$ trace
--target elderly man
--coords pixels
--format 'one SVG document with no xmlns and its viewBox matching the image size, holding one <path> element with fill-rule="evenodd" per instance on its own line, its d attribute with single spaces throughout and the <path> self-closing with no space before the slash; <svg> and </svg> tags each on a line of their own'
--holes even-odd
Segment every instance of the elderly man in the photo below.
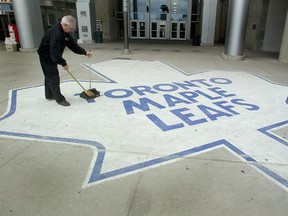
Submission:
<svg viewBox="0 0 288 216">
<path fill-rule="evenodd" d="M 57 65 L 61 65 L 65 71 L 70 70 L 66 61 L 62 56 L 66 46 L 75 53 L 81 55 L 92 56 L 92 52 L 87 51 L 78 45 L 74 40 L 69 33 L 73 32 L 75 29 L 77 24 L 75 18 L 69 15 L 62 17 L 61 22 L 49 28 L 43 37 L 40 45 L 38 51 L 40 62 L 45 78 L 45 95 L 46 99 L 51 100 L 55 99 L 58 104 L 64 106 L 70 106 L 70 103 L 66 101 L 65 97 L 61 94 L 60 85 L 60 79 Z"/>
</svg>

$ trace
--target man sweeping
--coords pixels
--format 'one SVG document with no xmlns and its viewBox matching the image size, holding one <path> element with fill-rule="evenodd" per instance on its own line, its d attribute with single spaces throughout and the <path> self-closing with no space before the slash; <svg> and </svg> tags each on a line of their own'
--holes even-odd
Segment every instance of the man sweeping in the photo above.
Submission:
<svg viewBox="0 0 288 216">
<path fill-rule="evenodd" d="M 40 45 L 38 51 L 40 62 L 44 74 L 45 80 L 45 95 L 46 99 L 51 100 L 55 99 L 58 104 L 64 106 L 70 106 L 70 103 L 66 101 L 65 97 L 61 94 L 60 85 L 60 80 L 58 68 L 58 64 L 62 66 L 64 70 L 69 71 L 69 67 L 66 61 L 62 56 L 66 46 L 75 53 L 81 55 L 92 57 L 92 51 L 87 51 L 81 47 L 75 42 L 70 33 L 74 31 L 76 27 L 76 20 L 72 15 L 67 15 L 62 18 L 61 22 L 49 28 L 43 37 Z"/>
</svg>

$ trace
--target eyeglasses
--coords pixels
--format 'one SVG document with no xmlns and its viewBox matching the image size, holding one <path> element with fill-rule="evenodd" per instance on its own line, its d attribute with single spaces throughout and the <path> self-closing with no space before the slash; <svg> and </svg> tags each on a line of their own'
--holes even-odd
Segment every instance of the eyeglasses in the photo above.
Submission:
<svg viewBox="0 0 288 216">
<path fill-rule="evenodd" d="M 76 28 L 76 26 L 74 27 L 69 26 L 71 25 L 66 24 L 67 28 L 68 26 L 71 32 L 73 32 Z"/>
</svg>

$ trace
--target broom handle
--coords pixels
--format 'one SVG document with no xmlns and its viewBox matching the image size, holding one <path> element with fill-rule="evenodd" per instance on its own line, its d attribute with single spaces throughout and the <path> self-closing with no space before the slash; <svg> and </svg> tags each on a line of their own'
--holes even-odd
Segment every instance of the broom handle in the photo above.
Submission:
<svg viewBox="0 0 288 216">
<path fill-rule="evenodd" d="M 81 87 L 85 92 L 86 90 L 85 89 L 80 83 L 73 75 L 70 71 L 67 70 L 67 71 L 73 78 Z"/>
<path fill-rule="evenodd" d="M 89 89 L 91 89 L 91 72 L 92 74 L 91 67 L 91 61 L 90 57 L 88 57 L 89 61 L 89 67 L 90 71 L 89 76 Z M 92 51 L 90 50 L 89 50 L 90 52 Z"/>
</svg>

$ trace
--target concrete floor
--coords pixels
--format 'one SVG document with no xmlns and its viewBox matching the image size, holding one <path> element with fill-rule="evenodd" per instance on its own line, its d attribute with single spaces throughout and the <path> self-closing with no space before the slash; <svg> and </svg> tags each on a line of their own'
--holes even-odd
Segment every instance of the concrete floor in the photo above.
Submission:
<svg viewBox="0 0 288 216">
<path fill-rule="evenodd" d="M 16 121 L 5 125 L 4 117 L 10 109 L 9 90 L 31 87 L 32 89 L 43 88 L 43 76 L 36 53 L 6 52 L 3 42 L 0 46 L 0 115 L 0 215 L 27 216 L 80 216 L 122 216 L 161 215 L 232 216 L 244 215 L 263 216 L 286 216 L 288 211 L 288 164 L 286 155 L 288 154 L 288 100 L 278 112 L 274 106 L 272 98 L 288 98 L 288 64 L 278 62 L 278 54 L 245 50 L 245 61 L 228 61 L 221 58 L 224 47 L 220 45 L 209 47 L 194 46 L 186 42 L 137 42 L 131 41 L 129 46 L 133 54 L 123 54 L 123 42 L 107 42 L 99 44 L 82 44 L 84 48 L 93 50 L 94 55 L 92 60 L 93 66 L 113 59 L 120 60 L 162 61 L 192 76 L 203 76 L 198 72 L 212 71 L 224 71 L 228 72 L 243 71 L 260 77 L 269 83 L 277 83 L 275 89 L 279 87 L 279 95 L 271 96 L 271 108 L 282 121 L 281 127 L 273 127 L 266 131 L 269 137 L 262 146 L 266 153 L 262 155 L 244 146 L 241 150 L 225 142 L 212 148 L 207 148 L 203 151 L 198 151 L 193 147 L 193 154 L 184 154 L 175 160 L 170 160 L 128 173 L 90 184 L 86 180 L 91 168 L 91 161 L 95 156 L 95 152 L 87 145 L 67 144 L 67 138 L 65 141 L 17 135 L 10 135 L 24 122 Z M 43 97 L 31 102 L 31 107 L 23 108 L 20 103 L 16 105 L 18 113 L 35 112 L 36 121 L 40 112 L 65 113 L 65 108 L 59 111 L 59 105 L 53 102 L 48 104 Z M 70 67 L 70 71 L 81 80 L 89 80 L 87 69 L 80 64 L 88 63 L 85 57 L 76 55 L 66 49 L 64 56 Z M 88 115 L 91 111 L 85 101 L 78 105 L 74 99 L 71 107 L 75 114 Z M 84 126 L 75 139 L 92 127 L 100 133 L 105 132 L 105 127 L 99 128 L 86 122 L 81 122 Z M 251 134 L 242 134 L 243 125 L 239 124 L 237 141 L 249 142 Z M 115 140 L 128 136 L 124 127 L 123 131 L 110 135 Z M 92 78 L 101 88 L 103 77 L 92 73 Z M 60 69 L 61 81 L 71 80 L 70 75 Z M 183 143 L 176 132 L 172 142 L 181 146 Z M 249 98 L 266 98 L 267 92 L 263 91 L 263 95 L 251 94 Z M 43 104 L 43 108 L 37 110 L 36 103 Z M 80 91 L 79 86 L 72 82 L 72 87 Z M 66 133 L 64 129 L 57 132 L 60 136 Z M 262 115 L 261 120 L 267 117 L 268 121 L 274 122 L 269 117 Z M 252 86 L 249 82 L 251 89 L 259 89 L 258 85 Z M 249 149 L 249 155 L 244 155 L 243 150 Z M 26 95 L 19 92 L 19 100 Z M 220 124 L 221 128 L 225 130 L 230 128 Z M 187 135 L 190 140 L 198 139 L 192 136 Z M 167 149 L 161 149 L 164 156 Z M 110 114 L 108 108 L 104 114 Z M 256 120 L 250 118 L 251 124 Z M 131 156 L 137 155 L 127 151 Z M 263 161 L 253 159 L 260 157 Z M 278 161 L 277 157 L 284 159 Z M 45 120 L 49 123 L 49 117 Z"/>
</svg>

